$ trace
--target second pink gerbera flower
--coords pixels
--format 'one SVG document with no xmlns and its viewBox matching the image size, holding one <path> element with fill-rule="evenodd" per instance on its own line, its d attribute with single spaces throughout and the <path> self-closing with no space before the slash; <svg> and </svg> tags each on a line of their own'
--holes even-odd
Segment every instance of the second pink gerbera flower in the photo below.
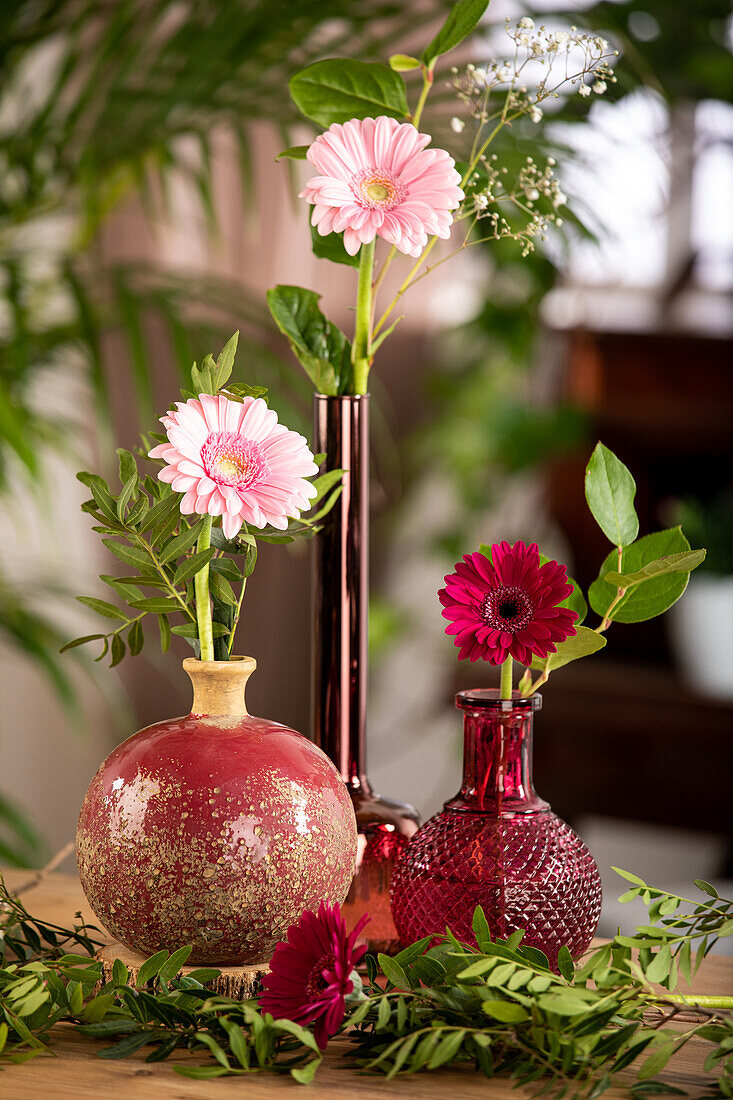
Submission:
<svg viewBox="0 0 733 1100">
<path fill-rule="evenodd" d="M 412 124 L 382 116 L 333 124 L 314 141 L 308 150 L 307 157 L 320 174 L 308 181 L 301 196 L 314 206 L 312 221 L 321 235 L 343 231 L 345 251 L 354 256 L 363 243 L 371 243 L 378 235 L 407 255 L 419 256 L 429 236 L 448 237 L 453 219 L 451 213 L 464 197 L 454 159 L 443 149 L 425 149 L 431 139 L 429 135 L 421 134 Z"/>
<path fill-rule="evenodd" d="M 518 541 L 511 547 L 506 541 L 491 546 L 491 559 L 480 552 L 464 555 L 463 561 L 456 564 L 454 573 L 445 577 L 446 587 L 439 592 L 443 616 L 451 622 L 445 633 L 455 636 L 455 644 L 460 648 L 459 659 L 483 659 L 494 665 L 500 665 L 510 656 L 529 667 L 533 656 L 543 659 L 556 651 L 557 644 L 576 633 L 577 612 L 557 606 L 571 595 L 574 587 L 569 583 L 565 566 L 551 560 L 541 566 L 537 545 Z"/>
<path fill-rule="evenodd" d="M 298 517 L 301 510 L 309 509 L 317 491 L 305 478 L 317 473 L 318 469 L 304 437 L 280 424 L 276 413 L 260 398 L 245 397 L 241 403 L 224 397 L 201 394 L 199 398 L 176 403 L 177 409 L 161 418 L 169 440 L 151 449 L 149 457 L 163 459 L 167 465 L 158 473 L 159 480 L 170 483 L 175 491 L 182 493 L 181 513 L 221 516 L 223 532 L 227 538 L 233 538 L 245 523 L 261 529 L 268 524 L 280 530 L 287 529 L 289 517 Z"/>
</svg>

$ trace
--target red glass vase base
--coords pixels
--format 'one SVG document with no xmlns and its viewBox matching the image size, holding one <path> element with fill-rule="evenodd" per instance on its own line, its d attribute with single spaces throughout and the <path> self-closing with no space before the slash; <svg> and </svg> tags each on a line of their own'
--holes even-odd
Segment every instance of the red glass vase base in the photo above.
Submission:
<svg viewBox="0 0 733 1100">
<path fill-rule="evenodd" d="M 542 950 L 555 968 L 560 947 L 565 945 L 575 957 L 588 948 L 602 910 L 600 876 L 595 861 L 582 840 L 534 791 L 531 770 L 532 713 L 541 706 L 541 696 L 502 702 L 496 692 L 478 691 L 459 693 L 456 705 L 464 711 L 464 774 L 461 792 L 419 830 L 396 864 L 392 885 L 392 911 L 401 940 L 406 944 L 431 933 L 442 934 L 447 926 L 461 939 L 475 944 L 471 923 L 476 906 L 482 905 L 492 936 L 504 939 L 519 929 L 525 930 L 524 943 Z"/>
<path fill-rule="evenodd" d="M 365 912 L 371 917 L 358 942 L 366 944 L 371 952 L 396 953 L 401 945 L 395 926 L 390 904 L 390 889 L 395 863 L 410 839 L 416 832 L 420 823 L 417 813 L 412 806 L 382 797 L 371 791 L 367 795 L 363 788 L 351 793 L 356 816 L 358 840 L 356 873 L 346 900 L 342 908 L 348 926 L 352 928 Z"/>
</svg>

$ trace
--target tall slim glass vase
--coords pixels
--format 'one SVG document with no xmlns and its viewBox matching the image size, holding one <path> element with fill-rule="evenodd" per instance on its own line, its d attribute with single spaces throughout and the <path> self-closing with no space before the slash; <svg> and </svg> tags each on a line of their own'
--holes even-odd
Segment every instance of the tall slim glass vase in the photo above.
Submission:
<svg viewBox="0 0 733 1100">
<path fill-rule="evenodd" d="M 363 934 L 372 951 L 397 951 L 399 943 L 390 908 L 390 885 L 395 860 L 420 823 L 413 806 L 381 797 L 372 789 L 366 774 L 366 720 L 368 668 L 369 521 L 369 395 L 331 397 L 317 394 L 314 399 L 314 451 L 326 454 L 326 469 L 344 469 L 342 493 L 314 541 L 313 737 L 338 768 L 352 798 L 357 820 L 358 846 L 356 874 L 343 910 L 350 926 L 367 910 L 372 917 Z"/>
</svg>

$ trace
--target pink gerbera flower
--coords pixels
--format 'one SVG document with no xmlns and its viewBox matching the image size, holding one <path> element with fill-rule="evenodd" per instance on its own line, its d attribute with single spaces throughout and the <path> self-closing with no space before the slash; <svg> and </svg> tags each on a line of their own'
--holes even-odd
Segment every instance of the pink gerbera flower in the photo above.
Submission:
<svg viewBox="0 0 733 1100">
<path fill-rule="evenodd" d="M 377 234 L 406 254 L 418 257 L 431 234 L 448 239 L 453 218 L 450 211 L 456 208 L 464 196 L 453 160 L 443 149 L 425 149 L 431 139 L 413 126 L 385 116 L 333 124 L 311 144 L 306 156 L 320 174 L 309 180 L 301 196 L 314 205 L 312 223 L 322 235 L 343 231 L 345 249 L 353 256 L 363 243 L 371 243 Z"/>
<path fill-rule="evenodd" d="M 459 659 L 468 658 L 472 661 L 482 658 L 494 665 L 503 664 L 509 654 L 523 665 L 530 666 L 533 655 L 542 659 L 555 652 L 558 643 L 575 634 L 576 611 L 557 606 L 572 593 L 565 566 L 551 560 L 541 566 L 537 544 L 527 546 L 520 540 L 510 547 L 505 541 L 491 546 L 491 559 L 480 552 L 465 555 L 463 561 L 456 564 L 455 572 L 445 577 L 446 587 L 438 593 L 443 608 L 442 615 L 451 622 L 445 633 L 455 636 L 455 644 L 460 648 Z"/>
<path fill-rule="evenodd" d="M 339 1029 L 345 1014 L 345 996 L 353 991 L 354 985 L 351 975 L 366 953 L 366 946 L 355 946 L 356 940 L 369 918 L 365 913 L 349 935 L 339 906 L 321 902 L 317 914 L 310 911 L 304 912 L 297 923 L 289 929 L 286 942 L 280 942 L 275 949 L 259 1000 L 260 1009 L 276 1018 L 286 1018 L 300 1024 L 315 1025 L 314 1034 L 320 1048 L 324 1048 L 328 1040 Z"/>
<path fill-rule="evenodd" d="M 169 440 L 148 452 L 151 458 L 162 458 L 167 464 L 158 474 L 159 480 L 170 483 L 175 491 L 182 493 L 181 511 L 184 515 L 196 513 L 222 517 L 222 527 L 226 538 L 234 538 L 245 522 L 260 529 L 269 524 L 284 531 L 288 524 L 288 517 L 298 517 L 302 509 L 308 509 L 317 491 L 305 478 L 318 472 L 304 437 L 279 424 L 277 414 L 260 398 L 245 397 L 241 403 L 224 397 L 201 394 L 198 398 L 176 403 L 177 410 L 160 418 Z"/>
</svg>

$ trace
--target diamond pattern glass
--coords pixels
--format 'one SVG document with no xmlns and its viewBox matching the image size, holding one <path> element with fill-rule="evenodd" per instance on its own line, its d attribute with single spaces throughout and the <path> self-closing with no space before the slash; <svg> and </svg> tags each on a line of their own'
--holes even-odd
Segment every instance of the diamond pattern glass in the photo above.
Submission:
<svg viewBox="0 0 733 1100">
<path fill-rule="evenodd" d="M 600 876 L 593 857 L 578 835 L 534 793 L 531 771 L 532 713 L 541 706 L 541 696 L 502 702 L 494 691 L 460 692 L 455 702 L 464 712 L 464 774 L 461 792 L 419 830 L 397 862 L 392 881 L 392 913 L 401 939 L 405 944 L 432 932 L 443 933 L 447 924 L 460 939 L 474 943 L 471 921 L 476 905 L 482 905 L 493 936 L 504 938 L 518 929 L 525 929 L 524 942 L 545 951 L 553 967 L 563 943 L 575 957 L 587 948 L 598 924 L 601 905 Z"/>
</svg>

